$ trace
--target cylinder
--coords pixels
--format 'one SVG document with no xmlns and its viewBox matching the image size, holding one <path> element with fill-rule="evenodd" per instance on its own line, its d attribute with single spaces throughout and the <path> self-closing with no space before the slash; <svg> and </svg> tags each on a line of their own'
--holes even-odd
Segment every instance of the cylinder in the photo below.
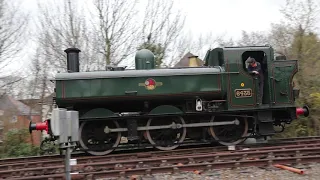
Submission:
<svg viewBox="0 0 320 180">
<path fill-rule="evenodd" d="M 69 48 L 64 51 L 65 52 L 67 53 L 67 71 L 70 73 L 75 72 L 79 72 L 79 52 L 82 52 L 77 48 Z"/>
</svg>

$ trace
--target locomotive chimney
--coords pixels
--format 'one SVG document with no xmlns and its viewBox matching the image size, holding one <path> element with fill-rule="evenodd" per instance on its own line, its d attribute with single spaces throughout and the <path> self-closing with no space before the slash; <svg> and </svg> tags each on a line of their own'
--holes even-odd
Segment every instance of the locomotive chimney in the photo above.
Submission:
<svg viewBox="0 0 320 180">
<path fill-rule="evenodd" d="M 74 72 L 79 72 L 79 52 L 82 52 L 77 48 L 69 48 L 64 51 L 65 52 L 67 53 L 67 71 L 71 73 Z"/>
</svg>

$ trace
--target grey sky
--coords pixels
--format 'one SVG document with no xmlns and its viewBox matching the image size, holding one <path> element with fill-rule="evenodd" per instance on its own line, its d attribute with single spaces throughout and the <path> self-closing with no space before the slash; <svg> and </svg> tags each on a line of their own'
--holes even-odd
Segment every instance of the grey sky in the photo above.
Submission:
<svg viewBox="0 0 320 180">
<path fill-rule="evenodd" d="M 240 35 L 242 30 L 249 31 L 266 31 L 270 28 L 270 23 L 279 22 L 281 15 L 279 11 L 280 7 L 285 4 L 285 0 L 175 0 L 175 8 L 179 8 L 186 16 L 186 28 L 196 35 L 202 33 L 211 32 L 214 34 L 226 34 L 231 37 L 238 38 Z M 33 14 L 37 13 L 36 10 L 37 0 L 23 0 L 23 7 L 29 12 Z M 145 4 L 147 0 L 139 0 L 138 8 Z M 55 2 L 55 0 L 42 0 L 41 3 L 45 3 L 49 1 Z M 75 2 L 79 2 L 80 6 L 85 1 L 81 0 L 75 0 Z"/>
<path fill-rule="evenodd" d="M 185 29 L 195 36 L 210 32 L 214 35 L 219 35 L 224 34 L 226 38 L 238 39 L 240 37 L 242 29 L 248 32 L 255 31 L 268 31 L 271 23 L 276 23 L 280 21 L 281 13 L 280 15 L 279 9 L 285 4 L 285 0 L 175 0 L 176 6 L 175 8 L 179 8 L 186 16 L 186 20 Z M 32 15 L 36 15 L 37 12 L 36 8 L 38 0 L 22 0 L 22 7 Z M 30 61 L 28 60 L 30 56 L 23 56 L 26 61 L 14 63 L 12 67 L 14 70 L 26 67 Z M 56 2 L 55 0 L 42 0 L 38 2 L 45 3 L 49 1 Z M 84 0 L 73 0 L 79 4 L 83 4 Z M 140 0 L 140 5 L 136 8 L 146 3 L 146 0 Z"/>
<path fill-rule="evenodd" d="M 183 11 L 188 12 L 187 15 L 186 27 L 190 29 L 194 34 L 209 32 L 213 32 L 213 34 L 218 34 L 225 33 L 229 36 L 235 38 L 239 38 L 242 30 L 249 31 L 267 31 L 270 27 L 270 23 L 279 22 L 281 15 L 279 11 L 280 7 L 285 4 L 285 0 L 175 0 L 180 4 Z"/>
</svg>

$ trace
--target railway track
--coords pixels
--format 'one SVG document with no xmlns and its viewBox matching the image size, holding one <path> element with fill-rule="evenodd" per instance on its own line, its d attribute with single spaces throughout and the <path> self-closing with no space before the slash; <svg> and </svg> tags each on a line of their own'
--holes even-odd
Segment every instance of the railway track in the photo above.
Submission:
<svg viewBox="0 0 320 180">
<path fill-rule="evenodd" d="M 314 137 L 310 139 L 302 138 L 294 140 L 290 139 L 275 140 L 283 143 L 276 143 L 263 147 L 256 145 L 244 145 L 237 147 L 237 151 L 227 151 L 226 147 L 210 147 L 173 150 L 169 152 L 161 151 L 146 152 L 140 153 L 114 154 L 106 156 L 93 156 L 77 157 L 77 165 L 72 166 L 72 172 L 77 173 L 72 175 L 75 178 L 95 179 L 105 177 L 113 177 L 133 175 L 147 175 L 151 176 L 154 173 L 158 173 L 169 172 L 173 173 L 181 171 L 202 170 L 206 170 L 229 167 L 260 166 L 267 166 L 276 163 L 295 163 L 316 162 L 320 161 L 320 137 Z M 47 156 L 33 159 L 25 158 L 11 162 L 7 159 L 2 161 L 0 168 L 0 178 L 7 179 L 63 179 L 64 175 L 64 160 L 59 156 Z"/>
<path fill-rule="evenodd" d="M 138 152 L 138 153 L 134 151 L 129 153 L 121 153 L 124 151 L 119 151 L 112 154 L 107 155 L 108 158 L 116 158 L 123 157 L 125 158 L 136 155 L 148 153 L 164 154 L 164 155 L 168 153 L 168 155 L 177 153 L 178 154 L 184 151 L 191 152 L 190 149 L 194 151 L 198 151 L 207 150 L 208 148 L 212 151 L 222 151 L 227 150 L 227 146 L 216 146 L 212 147 L 211 145 L 206 145 L 210 147 L 191 148 L 190 146 L 183 146 L 175 150 L 167 151 L 153 150 L 155 149 L 146 150 L 143 152 Z M 252 144 L 247 144 L 237 145 L 235 149 L 240 149 L 252 147 L 267 146 L 274 146 L 288 144 L 303 144 L 320 142 L 320 136 L 312 136 L 311 137 L 307 137 L 285 138 L 281 138 L 268 140 L 267 142 L 263 142 Z M 1 165 L 13 164 L 24 163 L 34 162 L 34 161 L 38 162 L 42 161 L 61 160 L 63 156 L 56 154 L 54 155 L 49 155 L 35 156 L 15 158 L 10 158 L 0 159 L 0 170 L 2 169 Z M 85 159 L 100 158 L 104 156 L 94 156 L 88 155 L 84 153 L 76 153 L 72 154 L 72 158 Z"/>
</svg>

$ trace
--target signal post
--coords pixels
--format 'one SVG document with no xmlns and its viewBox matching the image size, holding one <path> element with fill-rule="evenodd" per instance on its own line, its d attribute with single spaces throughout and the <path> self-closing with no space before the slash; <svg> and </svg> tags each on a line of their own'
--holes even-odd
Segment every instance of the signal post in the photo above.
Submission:
<svg viewBox="0 0 320 180">
<path fill-rule="evenodd" d="M 78 111 L 67 111 L 66 109 L 60 108 L 55 108 L 52 113 L 52 117 L 50 122 L 53 135 L 57 136 L 59 144 L 59 148 L 65 151 L 65 168 L 66 178 L 67 180 L 71 180 L 71 174 L 70 176 L 71 169 L 70 167 L 71 149 L 75 147 L 79 139 L 78 131 L 79 127 L 79 115 Z"/>
<path fill-rule="evenodd" d="M 79 133 L 78 135 L 79 127 L 79 115 L 78 111 L 71 111 L 73 110 L 68 111 L 67 109 L 61 108 L 56 108 L 52 110 L 52 115 L 51 119 L 44 122 L 32 124 L 34 123 L 30 122 L 29 130 L 31 134 L 33 129 L 34 130 L 40 130 L 40 131 L 44 130 L 52 136 L 54 137 L 54 139 L 58 140 L 59 145 L 59 149 L 65 151 L 65 170 L 66 180 L 71 180 L 71 176 L 70 171 L 71 173 L 70 163 L 71 153 L 71 149 L 75 147 L 77 142 L 79 141 Z"/>
</svg>

